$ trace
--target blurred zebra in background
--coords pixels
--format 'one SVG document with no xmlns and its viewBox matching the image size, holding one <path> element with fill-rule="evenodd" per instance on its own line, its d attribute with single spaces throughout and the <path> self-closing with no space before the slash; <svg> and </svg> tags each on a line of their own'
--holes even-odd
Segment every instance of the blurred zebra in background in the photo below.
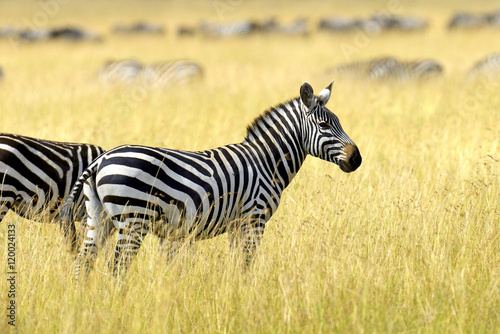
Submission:
<svg viewBox="0 0 500 334">
<path fill-rule="evenodd" d="M 462 28 L 470 29 L 473 28 L 496 27 L 500 27 L 500 9 L 497 10 L 489 12 L 474 13 L 460 12 L 453 15 L 450 19 L 448 25 L 448 29 L 452 30 Z"/>
<path fill-rule="evenodd" d="M 355 171 L 362 161 L 358 148 L 343 130 L 336 115 L 325 107 L 330 97 L 332 83 L 315 97 L 312 88 L 307 82 L 300 87 L 300 97 L 275 106 L 256 119 L 247 129 L 247 135 L 244 142 L 199 152 L 193 152 L 133 145 L 120 146 L 105 153 L 88 167 L 76 183 L 62 210 L 62 223 L 65 229 L 75 229 L 71 217 L 71 209 L 74 196 L 84 191 L 88 216 L 86 235 L 75 264 L 76 275 L 79 276 L 82 265 L 88 270 L 92 268 L 100 243 L 96 230 L 103 230 L 102 223 L 111 220 L 118 231 L 118 241 L 115 249 L 114 274 L 126 269 L 137 253 L 145 236 L 150 232 L 158 236 L 178 243 L 212 238 L 225 232 L 229 233 L 231 247 L 239 247 L 245 255 L 248 265 L 263 235 L 266 224 L 278 207 L 283 192 L 300 169 L 308 154 L 336 164 L 346 173 Z M 103 232 L 100 237 L 105 239 L 112 229 Z"/>
<path fill-rule="evenodd" d="M 0 134 L 0 223 L 9 210 L 13 210 L 20 216 L 27 219 L 57 219 L 59 215 L 59 206 L 68 195 L 79 176 L 95 158 L 104 152 L 101 147 L 89 144 L 65 143 L 45 140 L 10 134 Z M 86 211 L 83 205 L 83 196 L 78 196 L 75 200 L 75 206 L 74 219 L 81 221 L 84 219 Z M 76 234 L 66 235 L 74 250 L 76 246 Z"/>
<path fill-rule="evenodd" d="M 303 17 L 299 17 L 294 21 L 290 23 L 286 24 L 281 23 L 277 21 L 273 16 L 271 18 L 260 24 L 258 30 L 263 33 L 277 33 L 285 35 L 296 36 L 308 36 L 310 33 L 307 22 L 307 19 Z"/>
<path fill-rule="evenodd" d="M 203 68 L 197 62 L 190 60 L 175 60 L 173 61 L 158 63 L 154 63 L 144 66 L 140 74 L 140 78 L 143 83 L 149 86 L 156 87 L 168 87 L 173 85 L 184 84 L 202 77 L 203 75 Z"/>
<path fill-rule="evenodd" d="M 334 32 L 344 32 L 360 30 L 369 34 L 374 34 L 386 31 L 405 31 L 403 32 L 420 31 L 425 30 L 428 26 L 428 21 L 417 17 L 376 14 L 367 19 L 353 18 L 334 16 L 321 19 L 318 24 L 318 30 Z"/>
<path fill-rule="evenodd" d="M 219 38 L 223 37 L 242 36 L 249 35 L 255 32 L 259 29 L 259 24 L 251 21 L 246 21 L 241 21 L 222 23 L 201 22 L 198 28 L 201 34 L 207 37 L 215 37 Z"/>
<path fill-rule="evenodd" d="M 102 83 L 111 84 L 123 83 L 126 84 L 141 84 L 148 87 L 158 87 L 163 88 L 186 83 L 203 77 L 203 69 L 201 65 L 195 61 L 185 59 L 175 60 L 159 63 L 143 64 L 137 60 L 130 59 L 118 61 L 108 61 L 98 70 L 98 78 Z"/>
<path fill-rule="evenodd" d="M 401 82 L 418 81 L 438 76 L 443 72 L 442 66 L 437 62 L 433 60 L 420 60 L 403 62 L 391 57 L 385 57 L 367 61 L 359 61 L 340 65 L 326 71 L 327 76 L 337 75 L 341 77 L 349 77 L 379 81 L 388 81 Z"/>
<path fill-rule="evenodd" d="M 493 53 L 481 59 L 476 63 L 473 66 L 469 71 L 467 75 L 467 79 L 479 79 L 484 78 L 491 81 L 496 80 L 500 80 L 500 53 Z"/>
<path fill-rule="evenodd" d="M 143 69 L 143 65 L 139 61 L 132 59 L 126 59 L 128 60 L 114 61 L 108 61 L 100 68 L 98 72 L 98 76 L 99 80 L 103 83 L 109 84 L 120 83 L 132 83 L 137 77 Z"/>
<path fill-rule="evenodd" d="M 135 34 L 162 35 L 165 34 L 165 29 L 162 25 L 158 24 L 140 21 L 130 24 L 118 24 L 112 27 L 112 32 L 116 34 L 124 34 L 126 35 Z"/>
</svg>

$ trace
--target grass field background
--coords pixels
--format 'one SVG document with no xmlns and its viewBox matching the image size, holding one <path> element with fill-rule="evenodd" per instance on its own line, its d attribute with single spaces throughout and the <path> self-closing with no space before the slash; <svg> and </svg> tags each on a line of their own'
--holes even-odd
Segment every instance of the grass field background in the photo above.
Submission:
<svg viewBox="0 0 500 334">
<path fill-rule="evenodd" d="M 447 21 L 456 10 L 488 11 L 497 8 L 494 1 L 471 2 L 403 1 L 222 1 L 232 9 L 220 14 L 212 1 L 66 1 L 57 2 L 59 8 L 47 20 L 47 27 L 73 24 L 103 33 L 103 42 L 68 43 L 64 42 L 19 43 L 8 39 L 0 40 L 0 65 L 6 74 L 0 85 L 0 131 L 61 141 L 90 142 L 109 148 L 128 143 L 197 150 L 243 141 L 247 124 L 269 107 L 297 96 L 302 82 L 309 81 L 317 92 L 331 82 L 323 71 L 339 63 L 390 55 L 405 59 L 434 58 L 444 65 L 444 77 L 420 84 L 399 85 L 336 80 L 328 106 L 339 117 L 345 131 L 357 143 L 364 160 L 357 172 L 346 174 L 332 164 L 310 157 L 284 194 L 280 207 L 269 223 L 253 266 L 243 272 L 240 262 L 229 253 L 226 235 L 198 243 L 169 265 L 157 250 L 157 238 L 148 236 L 123 285 L 111 276 L 106 264 L 112 243 L 100 254 L 95 270 L 84 283 L 74 284 L 72 255 L 68 254 L 57 225 L 30 222 L 10 213 L 0 227 L 0 242 L 7 246 L 7 224 L 16 224 L 16 328 L 7 324 L 7 269 L 0 280 L 0 332 L 17 330 L 21 333 L 167 332 L 192 333 L 297 333 L 422 332 L 427 333 L 500 332 L 500 81 L 466 81 L 465 74 L 477 60 L 499 49 L 500 29 L 488 28 L 470 31 L 446 31 Z M 133 57 L 145 62 L 192 57 L 204 66 L 205 74 L 203 81 L 166 90 L 121 86 L 103 87 L 96 78 L 97 69 L 107 60 Z M 280 21 L 289 22 L 301 15 L 307 17 L 313 30 L 308 38 L 277 35 L 208 39 L 198 36 L 178 38 L 175 31 L 179 24 L 196 24 L 203 19 L 218 22 L 247 18 L 262 20 L 274 15 Z M 397 6 L 397 13 L 429 18 L 429 30 L 407 34 L 391 32 L 365 38 L 356 33 L 330 34 L 316 31 L 317 20 L 333 14 L 364 17 Z M 39 1 L 1 1 L 0 24 L 27 25 L 43 10 Z M 117 36 L 110 33 L 112 25 L 141 19 L 166 25 L 166 36 Z M 0 246 L 0 259 L 7 259 L 6 247 Z"/>
</svg>

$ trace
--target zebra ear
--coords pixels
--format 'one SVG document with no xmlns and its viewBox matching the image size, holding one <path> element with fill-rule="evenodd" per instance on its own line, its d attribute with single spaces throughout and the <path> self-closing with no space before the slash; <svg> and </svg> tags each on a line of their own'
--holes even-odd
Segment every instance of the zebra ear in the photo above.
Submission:
<svg viewBox="0 0 500 334">
<path fill-rule="evenodd" d="M 300 97 L 302 102 L 306 107 L 309 112 L 316 104 L 313 89 L 309 83 L 308 82 L 304 82 L 301 87 L 300 90 Z"/>
<path fill-rule="evenodd" d="M 317 97 L 318 102 L 321 106 L 325 106 L 329 100 L 331 93 L 332 86 L 334 82 L 334 80 L 332 80 L 332 82 L 324 89 L 318 94 L 318 99 Z"/>
</svg>

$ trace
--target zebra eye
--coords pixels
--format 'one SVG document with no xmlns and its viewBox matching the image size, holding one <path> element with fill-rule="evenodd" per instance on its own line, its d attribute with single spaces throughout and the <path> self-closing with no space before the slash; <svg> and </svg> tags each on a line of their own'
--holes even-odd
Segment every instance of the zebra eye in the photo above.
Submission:
<svg viewBox="0 0 500 334">
<path fill-rule="evenodd" d="M 324 121 L 322 121 L 318 123 L 319 126 L 321 130 L 328 130 L 330 127 L 328 123 Z"/>
</svg>

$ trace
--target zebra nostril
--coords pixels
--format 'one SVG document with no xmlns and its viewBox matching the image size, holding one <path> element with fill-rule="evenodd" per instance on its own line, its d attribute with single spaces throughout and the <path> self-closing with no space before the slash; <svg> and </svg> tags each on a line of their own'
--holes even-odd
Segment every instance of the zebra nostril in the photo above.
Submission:
<svg viewBox="0 0 500 334">
<path fill-rule="evenodd" d="M 362 160 L 362 158 L 357 147 L 356 146 L 348 160 L 349 165 L 353 168 L 353 170 L 357 169 L 361 164 Z"/>
</svg>

